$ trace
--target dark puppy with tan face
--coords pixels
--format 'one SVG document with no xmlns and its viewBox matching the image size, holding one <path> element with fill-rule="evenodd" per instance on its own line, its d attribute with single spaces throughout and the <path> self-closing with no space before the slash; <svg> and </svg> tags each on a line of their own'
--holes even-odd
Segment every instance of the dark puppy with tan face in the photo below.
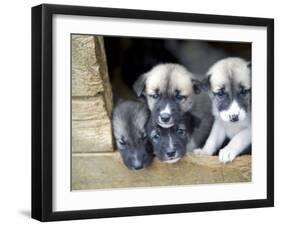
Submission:
<svg viewBox="0 0 281 226">
<path fill-rule="evenodd" d="M 158 125 L 164 128 L 169 128 L 175 125 L 176 122 L 181 119 L 182 115 L 191 109 L 193 104 L 193 98 L 196 93 L 200 91 L 199 88 L 199 82 L 191 77 L 194 77 L 188 70 L 179 64 L 174 64 L 168 63 L 166 64 L 159 64 L 154 67 L 148 72 L 140 76 L 133 86 L 134 90 L 138 96 L 143 95 L 146 99 L 149 108 L 151 112 L 152 122 L 157 122 Z"/>
<path fill-rule="evenodd" d="M 153 146 L 154 153 L 159 160 L 168 163 L 174 163 L 180 160 L 185 154 L 187 150 L 188 145 L 191 140 L 192 135 L 195 128 L 199 127 L 201 120 L 195 116 L 190 113 L 186 113 L 175 125 L 169 128 L 164 128 L 153 122 L 152 117 L 150 119 L 147 125 L 147 131 L 149 139 Z"/>
<path fill-rule="evenodd" d="M 122 157 L 124 164 L 130 169 L 134 170 L 138 170 L 149 166 L 153 159 L 152 149 L 146 135 L 146 125 L 149 115 L 149 111 L 144 103 L 136 101 L 123 101 L 118 104 L 114 109 L 113 114 L 113 131 L 117 147 Z"/>
</svg>

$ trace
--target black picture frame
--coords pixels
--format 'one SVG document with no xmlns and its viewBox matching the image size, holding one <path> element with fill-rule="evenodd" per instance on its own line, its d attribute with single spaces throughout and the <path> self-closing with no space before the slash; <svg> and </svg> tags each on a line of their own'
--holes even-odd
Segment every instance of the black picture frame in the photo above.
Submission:
<svg viewBox="0 0 281 226">
<path fill-rule="evenodd" d="M 43 4 L 32 8 L 32 218 L 42 221 L 71 220 L 75 219 L 98 218 L 130 216 L 140 215 L 161 214 L 202 211 L 221 210 L 264 207 L 269 207 L 274 206 L 274 19 L 230 16 L 207 15 L 198 14 L 152 11 L 121 9 L 58 5 Z M 78 210 L 59 212 L 53 212 L 52 207 L 52 113 L 53 108 L 52 95 L 52 19 L 54 14 L 74 15 L 137 19 L 206 23 L 232 25 L 262 26 L 267 28 L 267 198 L 265 199 L 202 203 L 190 204 L 177 204 L 154 206 L 85 210 Z"/>
</svg>

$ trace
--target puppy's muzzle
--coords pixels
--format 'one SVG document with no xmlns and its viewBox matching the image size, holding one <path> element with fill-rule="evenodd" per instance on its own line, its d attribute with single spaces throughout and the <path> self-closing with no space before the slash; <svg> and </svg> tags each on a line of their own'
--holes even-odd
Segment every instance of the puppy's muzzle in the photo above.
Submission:
<svg viewBox="0 0 281 226">
<path fill-rule="evenodd" d="M 137 165 L 139 166 L 134 166 L 133 168 L 134 170 L 138 170 L 143 169 L 143 166 L 141 165 Z"/>
<path fill-rule="evenodd" d="M 229 115 L 229 120 L 232 122 L 237 122 L 239 119 L 239 115 L 237 114 L 231 114 L 233 115 Z"/>
<path fill-rule="evenodd" d="M 169 148 L 168 150 L 167 148 L 166 154 L 169 159 L 170 157 L 170 159 L 175 157 L 177 153 L 177 152 L 176 148 Z"/>
<path fill-rule="evenodd" d="M 175 157 L 176 153 L 176 151 L 171 151 L 173 152 L 167 152 L 167 156 L 170 158 L 171 158 Z"/>
<path fill-rule="evenodd" d="M 167 123 L 171 120 L 171 115 L 167 113 L 164 113 L 160 115 L 160 118 L 162 122 Z"/>
<path fill-rule="evenodd" d="M 161 127 L 168 128 L 174 125 L 174 121 L 172 115 L 167 113 L 163 113 L 159 115 L 158 119 L 159 123 L 158 123 Z"/>
<path fill-rule="evenodd" d="M 135 170 L 139 170 L 144 168 L 144 163 L 141 161 L 135 161 L 132 165 L 132 169 Z"/>
</svg>

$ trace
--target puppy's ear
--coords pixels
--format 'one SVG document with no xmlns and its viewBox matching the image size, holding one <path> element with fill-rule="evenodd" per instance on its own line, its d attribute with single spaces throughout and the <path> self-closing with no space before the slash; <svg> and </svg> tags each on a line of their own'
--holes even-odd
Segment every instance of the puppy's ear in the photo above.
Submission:
<svg viewBox="0 0 281 226">
<path fill-rule="evenodd" d="M 210 78 L 211 74 L 207 74 L 206 78 L 205 78 L 200 82 L 200 86 L 201 90 L 206 91 L 208 91 L 210 87 Z"/>
<path fill-rule="evenodd" d="M 143 93 L 143 91 L 144 89 L 147 76 L 147 74 L 143 74 L 134 82 L 133 87 L 133 89 L 137 96 L 140 97 Z"/>
<path fill-rule="evenodd" d="M 200 81 L 196 79 L 192 79 L 192 82 L 194 93 L 197 94 L 201 93 Z"/>
</svg>

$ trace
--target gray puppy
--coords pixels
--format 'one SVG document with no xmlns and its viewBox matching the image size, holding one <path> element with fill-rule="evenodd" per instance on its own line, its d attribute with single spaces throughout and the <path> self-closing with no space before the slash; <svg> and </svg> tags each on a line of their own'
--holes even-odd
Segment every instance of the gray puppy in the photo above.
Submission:
<svg viewBox="0 0 281 226">
<path fill-rule="evenodd" d="M 149 115 L 149 111 L 144 103 L 132 100 L 128 101 L 119 102 L 114 109 L 113 114 L 113 131 L 117 147 L 122 157 L 124 163 L 129 169 L 138 170 L 146 167 L 150 165 L 153 159 L 153 156 L 150 143 L 148 141 L 146 134 L 146 125 Z"/>
</svg>

